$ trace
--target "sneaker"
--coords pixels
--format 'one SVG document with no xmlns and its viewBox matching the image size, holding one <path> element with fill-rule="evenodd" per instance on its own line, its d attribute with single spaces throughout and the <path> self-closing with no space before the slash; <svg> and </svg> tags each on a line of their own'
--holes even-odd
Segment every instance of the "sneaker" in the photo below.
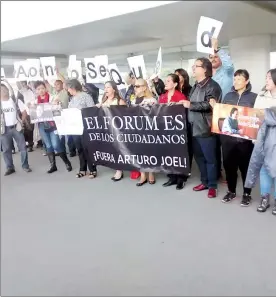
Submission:
<svg viewBox="0 0 276 297">
<path fill-rule="evenodd" d="M 275 202 L 274 206 L 272 210 L 272 214 L 275 215 L 276 215 L 276 199 Z"/>
<path fill-rule="evenodd" d="M 251 201 L 252 200 L 251 195 L 247 194 L 244 194 L 241 202 L 241 206 L 246 207 L 250 205 Z"/>
<path fill-rule="evenodd" d="M 29 168 L 23 168 L 23 170 L 27 173 L 31 172 L 33 171 Z"/>
<path fill-rule="evenodd" d="M 208 187 L 202 184 L 199 185 L 193 188 L 193 191 L 201 191 L 209 189 L 208 188 Z"/>
<path fill-rule="evenodd" d="M 223 203 L 229 203 L 236 198 L 236 193 L 231 193 L 233 192 L 228 191 L 224 198 L 222 200 Z"/>
<path fill-rule="evenodd" d="M 208 198 L 216 198 L 217 196 L 217 190 L 213 188 L 210 188 L 208 191 Z"/>
<path fill-rule="evenodd" d="M 11 174 L 15 173 L 15 169 L 14 168 L 11 168 L 7 169 L 7 170 L 4 175 L 5 176 L 11 175 Z"/>
<path fill-rule="evenodd" d="M 266 211 L 270 206 L 270 200 L 269 202 L 270 198 L 269 195 L 265 195 L 267 196 L 262 196 L 261 199 L 261 201 L 257 209 L 258 212 L 266 212 Z"/>
</svg>

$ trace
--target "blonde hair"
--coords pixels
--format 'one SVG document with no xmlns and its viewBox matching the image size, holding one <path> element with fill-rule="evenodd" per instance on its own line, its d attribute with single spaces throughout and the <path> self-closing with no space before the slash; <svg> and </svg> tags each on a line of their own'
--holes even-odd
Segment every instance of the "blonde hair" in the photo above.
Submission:
<svg viewBox="0 0 276 297">
<path fill-rule="evenodd" d="M 154 97 L 150 89 L 149 88 L 147 81 L 141 78 L 140 78 L 136 80 L 135 84 L 142 86 L 144 86 L 146 88 L 143 92 L 143 95 L 142 96 L 147 99 L 153 98 Z"/>
</svg>

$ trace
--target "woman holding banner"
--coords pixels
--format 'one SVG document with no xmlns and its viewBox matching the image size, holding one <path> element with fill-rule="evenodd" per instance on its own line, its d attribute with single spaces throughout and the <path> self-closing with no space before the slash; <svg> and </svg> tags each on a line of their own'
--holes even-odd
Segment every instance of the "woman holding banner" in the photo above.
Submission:
<svg viewBox="0 0 276 297">
<path fill-rule="evenodd" d="M 65 82 L 65 86 L 68 92 L 72 97 L 69 103 L 68 108 L 74 108 L 81 109 L 94 106 L 95 105 L 92 97 L 88 93 L 84 92 L 81 83 L 76 79 L 70 79 Z M 90 160 L 89 155 L 86 149 L 83 144 L 83 140 L 82 135 L 72 135 L 73 140 L 76 148 L 78 152 L 80 167 L 79 173 L 77 173 L 76 178 L 81 178 L 85 176 L 88 168 L 90 172 L 88 177 L 92 179 L 97 177 L 97 169 L 95 164 Z"/>
<path fill-rule="evenodd" d="M 101 104 L 97 104 L 98 107 L 104 106 L 108 107 L 116 105 L 126 105 L 126 103 L 121 97 L 119 93 L 119 91 L 115 82 L 113 81 L 109 81 L 105 83 L 104 93 Z M 111 179 L 115 182 L 120 181 L 123 177 L 123 171 L 119 170 L 117 170 L 115 174 Z"/>
<path fill-rule="evenodd" d="M 45 122 L 39 122 L 38 126 L 42 140 L 46 146 L 46 150 L 50 163 L 50 169 L 46 172 L 50 174 L 57 171 L 55 155 L 55 151 L 59 155 L 65 164 L 68 172 L 72 171 L 72 167 L 71 163 L 68 159 L 66 153 L 62 147 L 55 123 L 54 121 L 49 121 Z M 46 91 L 46 87 L 45 83 L 41 81 L 37 81 L 35 84 L 35 88 L 37 93 L 37 104 L 51 103 L 51 99 L 50 94 Z"/>
<path fill-rule="evenodd" d="M 186 100 L 188 100 L 186 96 L 180 92 L 180 83 L 179 76 L 175 74 L 169 74 L 165 82 L 165 87 L 166 93 L 161 95 L 159 98 L 159 103 L 162 104 L 166 104 L 170 105 L 175 104 L 181 104 Z M 168 175 L 169 179 L 167 182 L 163 184 L 164 188 L 172 185 L 176 185 L 176 189 L 179 190 L 183 189 L 188 178 L 188 176 L 186 175 L 174 174 L 170 174 Z"/>
<path fill-rule="evenodd" d="M 148 86 L 147 81 L 141 78 L 137 79 L 134 86 L 135 90 L 135 104 L 140 105 L 152 105 L 156 103 L 157 103 L 157 101 L 153 96 Z M 152 185 L 155 184 L 155 178 L 154 173 L 149 172 L 148 175 L 148 180 L 146 174 L 146 172 L 141 172 L 140 182 L 135 185 L 138 186 L 142 186 L 148 182 Z"/>
</svg>

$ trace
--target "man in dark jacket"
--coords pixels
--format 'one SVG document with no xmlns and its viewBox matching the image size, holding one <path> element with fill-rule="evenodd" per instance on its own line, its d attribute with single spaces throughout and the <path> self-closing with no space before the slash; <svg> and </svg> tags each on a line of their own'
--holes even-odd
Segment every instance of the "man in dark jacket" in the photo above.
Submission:
<svg viewBox="0 0 276 297">
<path fill-rule="evenodd" d="M 251 156 L 254 146 L 252 142 L 253 141 L 225 135 L 220 135 L 221 139 L 223 158 L 223 162 L 226 175 L 226 179 L 228 186 L 228 192 L 222 200 L 222 202 L 227 203 L 231 202 L 236 196 L 237 174 L 238 169 L 240 170 L 243 183 L 244 185 Z M 253 108 L 258 94 L 251 92 L 251 85 L 249 79 L 249 74 L 247 70 L 239 69 L 234 74 L 234 85 L 231 92 L 227 93 L 222 103 L 225 104 L 235 105 Z M 248 206 L 251 201 L 251 189 L 244 187 L 243 193 L 243 197 L 241 202 L 241 206 Z"/>
<path fill-rule="evenodd" d="M 190 124 L 193 141 L 194 156 L 201 173 L 201 184 L 193 188 L 194 191 L 200 191 L 209 189 L 208 194 L 208 198 L 215 198 L 217 195 L 217 171 L 216 148 L 216 137 L 211 133 L 212 111 L 212 107 L 210 103 L 211 99 L 217 102 L 221 102 L 222 92 L 220 87 L 212 78 L 212 63 L 206 58 L 198 58 L 193 66 L 193 75 L 196 80 L 196 82 L 191 91 L 190 96 L 190 101 L 184 102 L 184 107 L 189 108 L 188 116 L 188 120 Z"/>
</svg>

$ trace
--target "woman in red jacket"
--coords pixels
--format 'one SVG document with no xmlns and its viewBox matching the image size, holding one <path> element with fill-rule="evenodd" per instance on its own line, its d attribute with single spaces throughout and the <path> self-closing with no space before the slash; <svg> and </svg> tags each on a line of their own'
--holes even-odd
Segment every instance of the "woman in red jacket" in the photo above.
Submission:
<svg viewBox="0 0 276 297">
<path fill-rule="evenodd" d="M 165 87 L 166 93 L 161 95 L 159 98 L 159 103 L 162 104 L 166 104 L 175 103 L 180 104 L 184 102 L 186 100 L 188 100 L 186 96 L 180 92 L 180 81 L 178 75 L 174 74 L 169 74 L 165 82 Z M 176 174 L 170 174 L 168 175 L 169 179 L 166 183 L 163 184 L 164 188 L 172 185 L 176 185 L 176 189 L 179 190 L 183 189 L 186 181 L 187 181 L 188 176 L 184 175 Z"/>
</svg>

